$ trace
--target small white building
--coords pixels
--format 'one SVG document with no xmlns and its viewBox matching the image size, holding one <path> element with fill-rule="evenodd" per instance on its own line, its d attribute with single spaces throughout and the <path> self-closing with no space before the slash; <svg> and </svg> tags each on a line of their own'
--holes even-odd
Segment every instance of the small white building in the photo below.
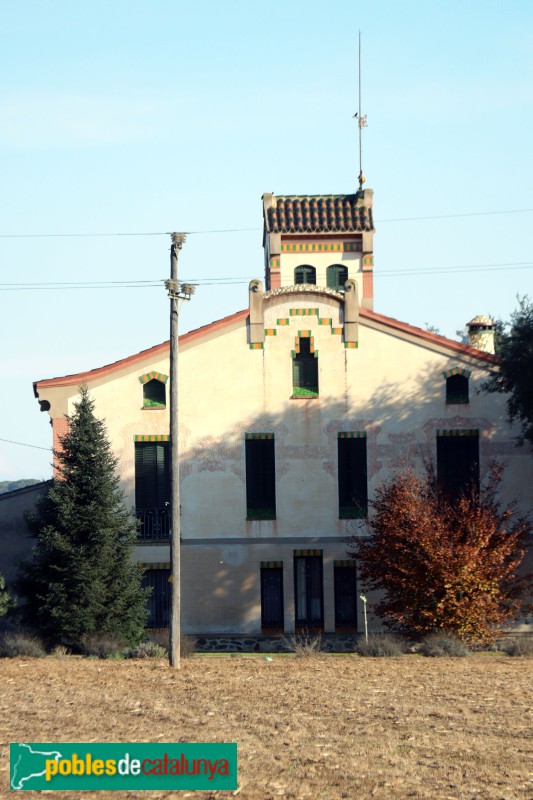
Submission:
<svg viewBox="0 0 533 800">
<path fill-rule="evenodd" d="M 393 471 L 409 466 L 420 468 L 428 457 L 434 460 L 440 478 L 453 492 L 468 480 L 481 480 L 492 457 L 505 459 L 505 500 L 517 497 L 530 515 L 533 459 L 529 447 L 516 448 L 515 435 L 507 421 L 504 396 L 477 392 L 495 365 L 491 322 L 472 322 L 473 341 L 485 349 L 466 346 L 373 311 L 373 193 L 368 189 L 348 196 L 264 197 L 265 281 L 251 280 L 247 309 L 179 337 L 182 563 L 182 619 L 184 631 L 196 634 L 263 636 L 304 627 L 337 634 L 360 629 L 362 612 L 355 566 L 346 556 L 346 537 L 360 529 L 375 490 Z M 146 565 L 146 582 L 153 586 L 150 623 L 156 627 L 168 625 L 169 567 L 169 423 L 168 400 L 169 342 L 164 343 L 111 364 L 83 373 L 35 382 L 34 388 L 42 409 L 50 412 L 56 449 L 83 382 L 88 385 L 98 416 L 105 421 L 129 504 L 141 520 L 135 558 Z"/>
</svg>

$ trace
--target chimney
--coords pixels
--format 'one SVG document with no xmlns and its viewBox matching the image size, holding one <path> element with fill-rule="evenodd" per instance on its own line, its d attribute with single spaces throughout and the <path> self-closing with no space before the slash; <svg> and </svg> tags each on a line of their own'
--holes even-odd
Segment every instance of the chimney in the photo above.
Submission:
<svg viewBox="0 0 533 800">
<path fill-rule="evenodd" d="M 483 315 L 478 315 L 467 323 L 468 335 L 468 342 L 469 346 L 476 348 L 490 354 L 495 354 L 494 337 L 494 322 L 489 316 Z"/>
</svg>

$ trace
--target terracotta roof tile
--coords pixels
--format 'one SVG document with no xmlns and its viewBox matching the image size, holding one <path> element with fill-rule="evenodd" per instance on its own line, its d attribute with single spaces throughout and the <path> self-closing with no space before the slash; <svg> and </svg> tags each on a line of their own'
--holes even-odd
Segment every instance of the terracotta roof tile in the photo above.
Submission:
<svg viewBox="0 0 533 800">
<path fill-rule="evenodd" d="M 266 210 L 265 222 L 267 233 L 304 233 L 361 232 L 374 230 L 373 223 L 372 207 L 364 205 L 359 195 L 354 194 L 348 195 L 312 196 L 281 196 L 273 197 L 273 205 Z"/>
</svg>

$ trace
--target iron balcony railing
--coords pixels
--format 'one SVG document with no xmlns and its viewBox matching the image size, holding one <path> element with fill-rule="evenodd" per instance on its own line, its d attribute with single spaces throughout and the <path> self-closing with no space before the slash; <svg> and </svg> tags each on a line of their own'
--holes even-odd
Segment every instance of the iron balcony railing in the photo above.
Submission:
<svg viewBox="0 0 533 800">
<path fill-rule="evenodd" d="M 168 508 L 156 509 L 152 509 L 136 510 L 136 516 L 139 521 L 137 538 L 143 540 L 158 540 L 170 538 L 170 513 Z"/>
</svg>

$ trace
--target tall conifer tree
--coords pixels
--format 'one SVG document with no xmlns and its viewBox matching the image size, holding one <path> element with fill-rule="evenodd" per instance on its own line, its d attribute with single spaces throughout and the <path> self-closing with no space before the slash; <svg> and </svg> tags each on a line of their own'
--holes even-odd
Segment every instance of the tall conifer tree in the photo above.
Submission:
<svg viewBox="0 0 533 800">
<path fill-rule="evenodd" d="M 69 431 L 61 440 L 61 450 L 56 454 L 60 472 L 48 493 L 38 504 L 36 513 L 29 520 L 30 528 L 37 538 L 33 560 L 22 567 L 16 588 L 26 601 L 21 610 L 25 624 L 51 643 L 63 643 L 78 649 L 86 637 L 96 634 L 106 634 L 128 643 L 136 643 L 142 638 L 146 617 L 146 591 L 141 586 L 142 569 L 131 561 L 131 556 L 136 538 L 136 526 L 126 506 L 116 473 L 117 462 L 112 454 L 103 422 L 95 417 L 94 406 L 86 386 L 81 386 L 80 399 L 69 419 Z"/>
</svg>

